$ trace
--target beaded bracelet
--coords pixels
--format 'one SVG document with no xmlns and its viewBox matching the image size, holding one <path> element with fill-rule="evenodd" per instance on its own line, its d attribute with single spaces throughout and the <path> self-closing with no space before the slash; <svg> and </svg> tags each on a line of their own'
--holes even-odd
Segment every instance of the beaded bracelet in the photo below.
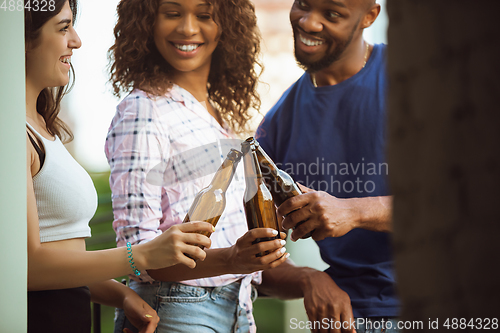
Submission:
<svg viewBox="0 0 500 333">
<path fill-rule="evenodd" d="M 136 276 L 140 276 L 141 274 L 141 273 L 137 268 L 133 259 L 131 244 L 132 243 L 128 242 L 126 243 L 128 256 L 130 265 L 133 271 L 133 272 Z"/>
</svg>

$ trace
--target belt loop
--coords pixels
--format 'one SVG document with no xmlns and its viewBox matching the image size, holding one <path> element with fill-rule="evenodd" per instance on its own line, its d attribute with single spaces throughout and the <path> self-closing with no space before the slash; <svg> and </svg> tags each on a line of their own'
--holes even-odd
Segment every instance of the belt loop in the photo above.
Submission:
<svg viewBox="0 0 500 333">
<path fill-rule="evenodd" d="M 172 290 L 176 285 L 176 283 L 171 282 L 161 281 L 162 287 L 163 290 L 164 288 L 167 292 L 166 296 L 168 297 L 172 295 Z"/>
<path fill-rule="evenodd" d="M 218 286 L 220 287 L 205 287 L 210 290 L 210 296 L 212 300 L 216 300 L 222 288 L 222 286 Z"/>
</svg>

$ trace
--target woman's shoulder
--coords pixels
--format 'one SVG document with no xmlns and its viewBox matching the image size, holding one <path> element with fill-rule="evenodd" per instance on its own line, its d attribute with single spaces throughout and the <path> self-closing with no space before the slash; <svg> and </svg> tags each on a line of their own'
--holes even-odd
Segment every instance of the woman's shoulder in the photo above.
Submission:
<svg viewBox="0 0 500 333">
<path fill-rule="evenodd" d="M 182 102 L 182 96 L 175 85 L 165 93 L 160 95 L 151 93 L 151 92 L 138 88 L 133 89 L 128 95 L 123 98 L 119 105 L 127 105 L 131 103 L 137 103 L 153 105 L 161 105 L 166 103 L 169 104 L 173 102 Z"/>
<path fill-rule="evenodd" d="M 156 119 L 162 118 L 165 121 L 178 115 L 179 111 L 182 111 L 184 106 L 182 96 L 181 97 L 174 87 L 166 93 L 160 96 L 152 94 L 144 90 L 136 88 L 121 100 L 118 105 L 115 116 L 115 122 L 133 119 L 136 122 L 145 119 L 150 122 Z"/>
<path fill-rule="evenodd" d="M 122 104 L 126 104 L 132 102 L 130 101 L 139 100 L 152 100 L 154 96 L 150 95 L 145 91 L 137 88 L 135 88 L 127 95 L 120 101 L 119 105 Z"/>
</svg>

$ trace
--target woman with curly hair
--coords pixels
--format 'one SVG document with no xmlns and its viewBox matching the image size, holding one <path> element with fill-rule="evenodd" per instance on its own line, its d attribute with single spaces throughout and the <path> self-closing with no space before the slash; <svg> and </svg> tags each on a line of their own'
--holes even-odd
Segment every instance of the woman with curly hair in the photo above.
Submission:
<svg viewBox="0 0 500 333">
<path fill-rule="evenodd" d="M 137 244 L 152 240 L 168 227 L 182 222 L 197 193 L 209 184 L 215 171 L 224 159 L 227 143 L 240 143 L 234 133 L 245 131 L 250 118 L 249 109 L 259 107 L 260 101 L 256 91 L 258 58 L 260 37 L 257 29 L 254 8 L 250 0 L 122 0 L 117 7 L 118 21 L 114 31 L 116 41 L 109 51 L 111 81 L 116 95 L 128 94 L 118 106 L 107 136 L 105 150 L 111 170 L 110 183 L 112 193 L 114 216 L 113 226 L 117 235 L 118 246 L 123 246 L 126 241 Z M 257 238 L 274 237 L 278 233 L 270 229 L 255 229 L 248 231 L 243 207 L 244 177 L 240 164 L 226 194 L 226 208 L 211 236 L 212 246 L 207 252 L 206 260 L 198 263 L 194 269 L 186 269 L 180 265 L 158 270 L 150 270 L 139 276 L 132 276 L 131 287 L 159 313 L 160 321 L 157 332 L 255 332 L 252 312 L 252 298 L 255 294 L 254 284 L 260 284 L 262 270 L 276 267 L 286 260 L 284 239 L 252 244 Z M 115 324 L 115 332 L 120 332 L 128 325 L 120 312 Z M 265 250 L 271 253 L 262 257 L 255 256 Z"/>
</svg>

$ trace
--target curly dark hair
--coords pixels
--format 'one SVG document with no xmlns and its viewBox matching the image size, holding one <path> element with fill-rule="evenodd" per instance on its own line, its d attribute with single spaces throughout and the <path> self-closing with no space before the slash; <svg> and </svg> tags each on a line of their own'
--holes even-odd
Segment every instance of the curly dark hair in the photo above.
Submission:
<svg viewBox="0 0 500 333">
<path fill-rule="evenodd" d="M 214 20 L 222 33 L 212 59 L 207 88 L 209 97 L 214 103 L 223 120 L 238 134 L 247 130 L 247 122 L 251 117 L 249 108 L 260 109 L 260 98 L 256 90 L 257 82 L 263 67 L 258 60 L 260 49 L 260 32 L 258 31 L 254 5 L 248 0 L 206 0 L 214 7 Z M 161 55 L 157 49 L 153 39 L 154 25 L 159 5 L 159 0 L 121 0 L 117 8 L 118 21 L 114 30 L 115 42 L 108 52 L 110 79 L 115 95 L 119 97 L 123 93 L 127 93 L 135 88 L 139 88 L 152 95 L 163 95 L 173 86 L 169 79 L 173 69 Z"/>
<path fill-rule="evenodd" d="M 69 142 L 73 139 L 73 135 L 69 127 L 58 117 L 60 110 L 60 106 L 62 99 L 71 89 L 74 83 L 74 70 L 71 64 L 70 81 L 69 85 L 58 87 L 48 87 L 43 89 L 37 98 L 36 107 L 37 112 L 44 118 L 47 131 L 52 135 L 58 136 L 65 143 Z M 77 15 L 77 0 L 55 0 L 55 9 L 51 11 L 36 11 L 24 8 L 25 26 L 25 43 L 27 53 L 38 45 L 40 32 L 45 23 L 55 16 L 59 14 L 63 7 L 68 1 L 73 15 L 73 25 Z"/>
</svg>

